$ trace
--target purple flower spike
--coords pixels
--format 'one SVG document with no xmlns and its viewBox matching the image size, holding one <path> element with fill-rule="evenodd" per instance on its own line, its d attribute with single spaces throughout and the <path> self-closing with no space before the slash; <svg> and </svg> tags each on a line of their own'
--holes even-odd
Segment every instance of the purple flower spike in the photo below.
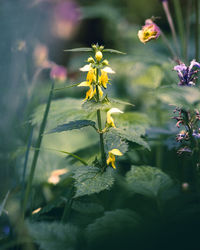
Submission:
<svg viewBox="0 0 200 250">
<path fill-rule="evenodd" d="M 179 85 L 182 86 L 193 86 L 195 85 L 195 81 L 197 78 L 196 74 L 199 71 L 192 68 L 196 67 L 200 68 L 200 63 L 196 62 L 195 58 L 194 60 L 191 61 L 190 66 L 187 66 L 183 63 L 180 64 L 175 66 L 174 69 L 176 71 L 177 71 L 179 79 L 180 79 Z"/>
</svg>

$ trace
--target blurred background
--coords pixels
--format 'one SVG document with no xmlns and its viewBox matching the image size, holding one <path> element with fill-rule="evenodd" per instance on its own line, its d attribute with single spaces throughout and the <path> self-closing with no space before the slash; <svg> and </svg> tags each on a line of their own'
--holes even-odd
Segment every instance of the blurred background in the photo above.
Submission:
<svg viewBox="0 0 200 250">
<path fill-rule="evenodd" d="M 147 128 L 160 127 L 160 131 L 151 129 L 148 133 L 149 143 L 153 145 L 152 153 L 140 154 L 132 151 L 131 160 L 135 163 L 146 163 L 154 165 L 161 165 L 170 172 L 170 167 L 165 166 L 165 161 L 162 154 L 163 148 L 156 150 L 162 142 L 170 134 L 176 133 L 174 122 L 170 120 L 171 111 L 168 106 L 156 97 L 154 90 L 159 86 L 163 85 L 176 84 L 178 76 L 172 71 L 173 65 L 166 47 L 161 39 L 144 45 L 138 40 L 137 33 L 147 19 L 153 16 L 157 17 L 156 22 L 169 38 L 169 29 L 161 2 L 157 0 L 150 1 L 142 0 L 138 1 L 124 0 L 101 0 L 97 1 L 87 0 L 14 0 L 0 0 L 0 25 L 1 29 L 0 50 L 0 74 L 1 78 L 0 105 L 0 198 L 4 198 L 7 191 L 18 186 L 21 181 L 27 143 L 30 139 L 34 142 L 40 122 L 37 116 L 33 122 L 36 128 L 33 133 L 29 125 L 35 111 L 40 104 L 46 103 L 50 85 L 49 77 L 51 65 L 59 65 L 64 67 L 64 83 L 60 83 L 59 87 L 79 82 L 85 77 L 79 73 L 79 68 L 83 66 L 89 55 L 85 53 L 72 54 L 63 50 L 79 47 L 87 47 L 95 43 L 125 52 L 126 56 L 106 55 L 117 75 L 112 80 L 112 85 L 108 90 L 110 95 L 129 101 L 136 106 L 128 111 L 140 112 L 137 122 Z M 66 150 L 72 152 L 77 152 L 98 142 L 92 132 L 74 133 L 69 135 L 55 137 L 51 135 L 45 136 L 43 145 L 50 148 Z M 62 165 L 62 157 L 51 152 L 45 152 L 40 154 L 40 166 L 42 173 L 36 171 L 36 180 L 43 181 L 47 180 L 51 171 L 56 169 Z M 59 100 L 65 97 L 72 97 L 84 98 L 84 90 L 75 88 L 57 92 L 53 95 L 55 100 Z M 167 150 L 173 155 L 175 151 L 170 151 L 173 147 L 173 140 L 168 140 Z M 175 156 L 170 165 L 172 169 L 177 168 L 177 161 Z M 64 103 L 60 102 L 60 110 L 64 113 Z M 171 11 L 174 16 L 173 4 L 169 1 Z M 55 125 L 50 119 L 49 127 Z M 159 137 L 161 141 L 152 142 Z M 187 1 L 181 1 L 183 6 Z M 69 106 L 75 104 L 68 102 Z M 182 9 L 184 15 L 186 10 Z M 87 144 L 88 139 L 92 141 Z"/>
</svg>

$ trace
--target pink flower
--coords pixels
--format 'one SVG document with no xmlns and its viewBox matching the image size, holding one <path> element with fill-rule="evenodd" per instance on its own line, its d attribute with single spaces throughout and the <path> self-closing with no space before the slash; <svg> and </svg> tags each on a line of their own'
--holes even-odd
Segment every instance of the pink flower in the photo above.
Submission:
<svg viewBox="0 0 200 250">
<path fill-rule="evenodd" d="M 60 82 L 65 82 L 67 78 L 67 71 L 65 67 L 57 65 L 54 65 L 51 69 L 50 76 L 51 78 Z"/>
<path fill-rule="evenodd" d="M 151 19 L 147 19 L 145 22 L 145 25 L 141 28 L 143 29 L 138 31 L 138 36 L 141 42 L 145 43 L 153 39 L 157 39 L 160 35 L 161 32 L 159 28 Z"/>
</svg>

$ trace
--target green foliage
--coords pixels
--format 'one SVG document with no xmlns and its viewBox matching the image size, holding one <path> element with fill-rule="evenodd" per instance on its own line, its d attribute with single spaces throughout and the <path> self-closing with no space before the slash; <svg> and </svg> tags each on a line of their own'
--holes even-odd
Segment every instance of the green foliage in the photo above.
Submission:
<svg viewBox="0 0 200 250">
<path fill-rule="evenodd" d="M 35 241 L 39 246 L 41 250 L 53 250 L 57 249 L 62 250 L 73 250 L 77 249 L 78 250 L 79 238 L 79 233 L 80 233 L 77 227 L 71 224 L 64 224 L 57 222 L 42 222 L 34 223 L 28 222 L 28 228 L 30 233 L 34 239 Z"/>
<path fill-rule="evenodd" d="M 105 134 L 104 137 L 105 145 L 105 149 L 107 153 L 113 149 L 115 148 L 119 149 L 124 155 L 128 150 L 128 143 L 124 140 L 125 139 L 116 134 L 112 133 L 111 129 L 110 131 Z"/>
<path fill-rule="evenodd" d="M 86 48 L 78 48 L 63 50 L 66 52 L 91 52 L 94 50 L 92 48 L 88 47 Z"/>
<path fill-rule="evenodd" d="M 91 126 L 95 128 L 95 124 L 97 124 L 93 121 L 89 120 L 75 120 L 77 121 L 68 122 L 70 123 L 60 125 L 50 131 L 49 133 L 56 133 L 70 130 L 79 129 L 80 129 L 87 126 Z"/>
<path fill-rule="evenodd" d="M 136 128 L 133 127 L 132 129 L 129 127 L 124 127 L 120 128 L 115 128 L 110 129 L 111 133 L 120 137 L 128 141 L 133 142 L 140 145 L 149 150 L 150 150 L 150 148 L 146 141 L 143 141 L 145 140 L 141 138 L 141 134 L 142 136 L 144 133 L 144 129 L 140 127 Z"/>
<path fill-rule="evenodd" d="M 163 78 L 163 72 L 159 66 L 153 65 L 155 66 L 150 66 L 140 71 L 140 73 L 137 72 L 138 75 L 133 79 L 133 84 L 135 84 L 146 87 L 147 88 L 157 88 L 160 84 Z"/>
<path fill-rule="evenodd" d="M 94 193 L 98 193 L 104 190 L 108 189 L 113 185 L 114 181 L 113 175 L 113 171 L 111 168 L 107 168 L 105 172 L 102 172 L 99 168 L 95 167 L 87 166 L 82 166 L 84 167 L 79 167 L 74 173 L 75 184 L 76 190 L 75 198 L 86 195 L 89 195 Z"/>
<path fill-rule="evenodd" d="M 93 249 L 95 242 L 97 243 L 95 244 L 102 244 L 102 240 L 107 243 L 107 245 L 115 239 L 117 241 L 121 239 L 122 238 L 122 234 L 126 234 L 127 233 L 132 234 L 135 229 L 140 225 L 142 221 L 139 215 L 135 212 L 128 209 L 116 209 L 118 210 L 111 211 L 107 211 L 103 216 L 99 218 L 93 223 L 88 226 L 86 230 L 86 237 L 89 245 L 89 249 Z"/>
<path fill-rule="evenodd" d="M 160 191 L 165 188 L 171 186 L 173 183 L 172 179 L 166 174 L 159 169 L 148 166 L 132 166 L 131 170 L 126 174 L 126 178 L 128 185 L 129 189 L 134 192 L 137 193 L 147 196 L 152 197 L 157 197 Z"/>
<path fill-rule="evenodd" d="M 81 104 L 82 106 L 82 101 L 81 99 L 71 98 L 64 98 L 66 99 L 62 99 L 56 100 L 51 102 L 51 108 L 49 113 L 48 120 L 47 129 L 49 130 L 56 127 L 57 125 L 75 120 L 86 119 L 88 118 L 88 113 L 83 110 L 82 111 Z M 40 105 L 35 111 L 32 116 L 32 117 L 31 121 L 32 125 L 40 124 L 42 120 L 45 107 L 45 105 Z"/>
<path fill-rule="evenodd" d="M 72 209 L 80 213 L 85 214 L 91 214 L 102 213 L 104 211 L 104 207 L 102 205 L 92 202 L 87 202 L 76 200 L 75 199 L 72 205 Z"/>
<path fill-rule="evenodd" d="M 118 54 L 127 54 L 125 53 L 117 50 L 111 49 L 104 49 L 103 52 L 108 52 Z"/>
<path fill-rule="evenodd" d="M 112 107 L 124 109 L 125 107 L 125 106 L 129 105 L 134 106 L 133 104 L 123 101 L 119 100 L 120 99 L 109 98 L 109 100 L 107 96 L 102 100 L 103 101 L 97 102 L 93 100 L 89 100 L 91 101 L 84 102 L 82 106 L 84 110 L 91 112 L 95 111 L 99 109 L 100 110 L 107 110 L 112 108 Z"/>
<path fill-rule="evenodd" d="M 185 87 L 176 86 L 172 86 L 174 87 L 165 87 L 159 88 L 156 92 L 156 94 L 160 100 L 166 103 L 174 106 L 178 106 L 179 108 L 183 108 L 187 110 L 192 109 L 199 108 L 200 106 L 200 91 L 198 88 L 194 87 L 189 87 L 183 86 Z"/>
</svg>

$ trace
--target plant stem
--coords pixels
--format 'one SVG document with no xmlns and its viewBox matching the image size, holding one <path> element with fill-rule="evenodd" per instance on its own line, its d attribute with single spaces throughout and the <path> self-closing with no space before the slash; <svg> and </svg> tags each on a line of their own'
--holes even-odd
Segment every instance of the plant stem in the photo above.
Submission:
<svg viewBox="0 0 200 250">
<path fill-rule="evenodd" d="M 161 36 L 163 40 L 163 41 L 167 47 L 172 56 L 173 60 L 176 61 L 177 61 L 178 58 L 176 54 L 170 44 L 168 40 L 162 31 L 161 32 Z"/>
<path fill-rule="evenodd" d="M 187 9 L 186 16 L 186 25 L 185 40 L 186 44 L 185 45 L 184 57 L 186 61 L 187 62 L 188 62 L 188 58 L 189 44 L 190 28 L 190 21 L 191 13 L 192 5 L 192 1 L 187 1 L 186 11 Z"/>
<path fill-rule="evenodd" d="M 196 21 L 195 28 L 195 55 L 197 62 L 199 59 L 199 41 L 200 43 L 199 38 L 199 0 L 195 0 L 195 17 Z"/>
<path fill-rule="evenodd" d="M 27 185 L 26 189 L 23 203 L 22 208 L 23 216 L 24 216 L 28 200 L 33 180 L 36 167 L 39 154 L 40 150 L 40 146 L 43 138 L 43 134 L 45 129 L 48 115 L 50 107 L 53 94 L 54 85 L 54 81 L 52 81 L 52 85 L 50 91 L 43 118 L 40 128 L 38 138 L 36 144 L 36 148 L 34 154 L 32 163 Z"/>
<path fill-rule="evenodd" d="M 177 37 L 173 21 L 169 8 L 168 3 L 168 1 L 164 1 L 162 2 L 163 8 L 164 10 L 169 24 L 171 31 L 175 46 L 176 47 L 177 55 L 179 55 L 179 49 Z"/>
<path fill-rule="evenodd" d="M 100 143 L 101 155 L 102 167 L 104 168 L 106 164 L 106 158 L 105 154 L 104 143 L 103 134 L 101 133 L 99 134 L 100 138 Z M 100 109 L 98 109 L 97 112 L 97 118 L 99 131 L 102 131 L 101 115 Z M 98 103 L 100 99 L 99 96 L 98 81 L 98 79 L 99 70 L 97 67 L 96 78 L 96 91 L 97 97 L 97 101 Z"/>
<path fill-rule="evenodd" d="M 174 8 L 176 16 L 178 28 L 178 31 L 180 36 L 182 47 L 182 53 L 183 55 L 185 51 L 186 43 L 184 33 L 184 25 L 182 12 L 180 2 L 179 0 L 175 0 L 173 1 L 174 5 Z M 185 56 L 184 54 L 184 58 L 185 60 Z"/>
<path fill-rule="evenodd" d="M 35 128 L 31 127 L 30 132 L 30 133 L 29 137 L 26 151 L 25 156 L 23 171 L 22 180 L 22 198 L 21 198 L 22 200 L 24 196 L 25 184 L 25 178 L 26 174 L 27 166 L 29 155 L 30 150 L 32 141 L 33 133 L 33 129 Z"/>
</svg>

